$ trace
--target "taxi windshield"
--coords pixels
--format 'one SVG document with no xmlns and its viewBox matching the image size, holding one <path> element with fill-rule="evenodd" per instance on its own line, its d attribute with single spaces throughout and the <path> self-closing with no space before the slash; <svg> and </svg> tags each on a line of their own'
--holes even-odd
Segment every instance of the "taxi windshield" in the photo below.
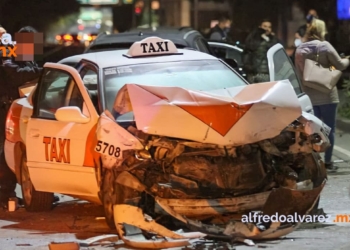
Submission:
<svg viewBox="0 0 350 250">
<path fill-rule="evenodd" d="M 142 64 L 107 68 L 104 68 L 104 79 L 103 79 L 106 104 L 107 110 L 112 110 L 116 95 L 121 88 L 126 84 L 131 83 L 143 85 L 179 87 L 194 90 L 198 90 L 207 91 L 232 87 L 246 85 L 246 83 L 233 71 L 224 64 L 218 60 L 195 60 L 193 61 L 165 62 L 160 63 Z"/>
</svg>

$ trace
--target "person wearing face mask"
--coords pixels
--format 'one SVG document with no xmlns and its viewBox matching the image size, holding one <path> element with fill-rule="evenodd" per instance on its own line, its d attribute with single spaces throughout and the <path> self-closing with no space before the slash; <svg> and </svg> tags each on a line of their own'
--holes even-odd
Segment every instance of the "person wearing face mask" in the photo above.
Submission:
<svg viewBox="0 0 350 250">
<path fill-rule="evenodd" d="M 305 41 L 304 37 L 306 33 L 306 31 L 310 26 L 315 19 L 317 19 L 319 23 L 322 23 L 323 27 L 324 25 L 323 30 L 324 30 L 322 35 L 327 41 L 327 34 L 328 34 L 325 23 L 323 20 L 319 19 L 319 17 L 316 10 L 315 9 L 311 9 L 308 12 L 307 16 L 306 14 L 306 23 L 298 28 L 297 32 L 295 34 L 295 39 L 294 43 L 295 47 L 297 47 L 302 43 Z"/>
<path fill-rule="evenodd" d="M 248 36 L 245 43 L 245 47 L 243 57 L 244 68 L 247 73 L 247 78 L 250 83 L 267 82 L 269 81 L 269 71 L 267 57 L 267 53 L 270 48 L 279 42 L 275 35 L 272 31 L 272 24 L 270 20 L 264 18 L 261 22 L 258 28 L 251 32 Z"/>
<path fill-rule="evenodd" d="M 210 31 L 208 36 L 209 40 L 217 41 L 221 41 L 230 42 L 231 40 L 228 35 L 229 32 L 231 27 L 232 22 L 229 18 L 225 17 L 221 17 L 219 20 L 219 23 L 213 27 Z"/>
</svg>

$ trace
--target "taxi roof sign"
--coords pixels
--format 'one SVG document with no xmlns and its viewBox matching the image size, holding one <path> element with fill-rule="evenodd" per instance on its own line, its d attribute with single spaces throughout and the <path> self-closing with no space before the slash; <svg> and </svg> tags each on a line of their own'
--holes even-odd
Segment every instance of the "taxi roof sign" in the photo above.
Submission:
<svg viewBox="0 0 350 250">
<path fill-rule="evenodd" d="M 147 56 L 166 55 L 170 55 L 179 54 L 177 49 L 175 45 L 172 41 L 164 39 L 158 38 L 160 37 L 149 37 L 142 40 L 138 42 L 133 43 L 133 44 L 128 51 L 126 55 L 128 57 L 142 57 Z"/>
</svg>

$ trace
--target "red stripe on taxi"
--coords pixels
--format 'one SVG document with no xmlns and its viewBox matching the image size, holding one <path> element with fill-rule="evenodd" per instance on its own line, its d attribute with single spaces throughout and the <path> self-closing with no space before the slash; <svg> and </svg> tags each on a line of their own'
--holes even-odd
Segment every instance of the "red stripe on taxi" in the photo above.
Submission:
<svg viewBox="0 0 350 250">
<path fill-rule="evenodd" d="M 23 106 L 14 102 L 11 106 L 8 112 L 6 120 L 6 138 L 8 141 L 15 142 L 23 141 L 20 134 L 20 117 L 23 107 Z"/>
<path fill-rule="evenodd" d="M 97 126 L 97 124 L 95 124 L 90 131 L 87 138 L 86 143 L 84 161 L 83 166 L 88 167 L 96 167 L 95 162 L 97 162 L 100 156 L 101 155 L 94 150 L 97 142 L 96 132 Z"/>
</svg>

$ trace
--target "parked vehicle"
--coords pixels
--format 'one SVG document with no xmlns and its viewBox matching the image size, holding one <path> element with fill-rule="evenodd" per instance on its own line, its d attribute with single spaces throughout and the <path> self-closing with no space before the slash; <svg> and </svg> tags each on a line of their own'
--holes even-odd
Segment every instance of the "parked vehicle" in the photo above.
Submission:
<svg viewBox="0 0 350 250">
<path fill-rule="evenodd" d="M 237 64 L 238 69 L 239 68 L 238 72 L 245 78 L 246 78 L 246 74 L 243 69 L 243 48 L 235 44 L 231 44 L 226 42 L 214 41 L 210 41 L 209 39 L 208 43 L 210 47 L 217 57 L 221 58 L 225 58 L 234 60 Z"/>
<path fill-rule="evenodd" d="M 138 29 L 116 34 L 100 34 L 97 39 L 90 44 L 85 51 L 85 53 L 119 49 L 126 49 L 130 48 L 133 43 L 145 38 L 153 36 L 159 37 L 170 40 L 180 49 L 187 48 L 192 48 L 205 53 L 212 54 L 212 52 L 205 39 L 199 32 L 190 28 L 184 27 L 179 29 L 175 28 L 164 28 L 156 30 L 148 29 Z"/>
<path fill-rule="evenodd" d="M 196 50 L 215 56 L 217 56 L 210 47 L 206 40 L 199 32 L 188 27 L 183 27 L 181 28 L 162 28 L 155 30 L 149 28 L 145 29 L 144 28 L 132 30 L 128 32 L 121 33 L 108 35 L 109 34 L 102 33 L 98 36 L 96 40 L 85 50 L 85 53 L 110 50 L 121 49 L 127 49 L 135 42 L 147 37 L 157 36 L 162 38 L 171 40 L 175 44 L 177 48 L 182 49 L 192 49 Z M 237 64 L 234 60 L 222 58 L 233 68 L 240 73 L 242 70 Z"/>
</svg>

